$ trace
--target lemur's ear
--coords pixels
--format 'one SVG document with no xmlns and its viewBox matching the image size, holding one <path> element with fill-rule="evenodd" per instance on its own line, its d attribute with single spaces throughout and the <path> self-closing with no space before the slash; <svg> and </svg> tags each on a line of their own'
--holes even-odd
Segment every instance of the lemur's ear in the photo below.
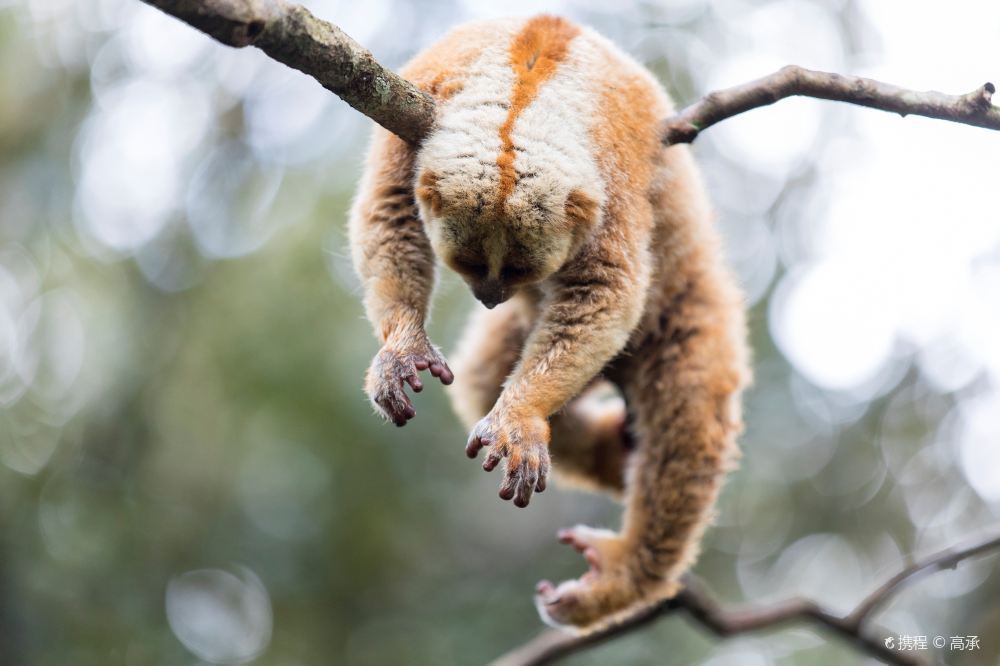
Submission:
<svg viewBox="0 0 1000 666">
<path fill-rule="evenodd" d="M 600 206 L 599 202 L 593 197 L 580 189 L 574 189 L 569 193 L 565 205 L 565 209 L 566 217 L 574 227 L 581 227 L 587 230 L 597 224 Z"/>
<path fill-rule="evenodd" d="M 432 170 L 424 170 L 421 175 L 416 190 L 416 195 L 420 201 L 428 207 L 434 215 L 439 215 L 442 207 L 442 199 L 437 186 L 438 176 Z"/>
</svg>

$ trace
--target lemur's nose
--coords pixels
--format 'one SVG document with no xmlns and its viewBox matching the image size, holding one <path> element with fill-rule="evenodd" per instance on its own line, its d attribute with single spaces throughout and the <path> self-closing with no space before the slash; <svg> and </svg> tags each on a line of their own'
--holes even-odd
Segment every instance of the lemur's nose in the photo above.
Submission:
<svg viewBox="0 0 1000 666">
<path fill-rule="evenodd" d="M 501 282 L 497 280 L 489 280 L 476 285 L 473 290 L 475 296 L 487 309 L 492 309 L 505 300 L 505 291 Z"/>
</svg>

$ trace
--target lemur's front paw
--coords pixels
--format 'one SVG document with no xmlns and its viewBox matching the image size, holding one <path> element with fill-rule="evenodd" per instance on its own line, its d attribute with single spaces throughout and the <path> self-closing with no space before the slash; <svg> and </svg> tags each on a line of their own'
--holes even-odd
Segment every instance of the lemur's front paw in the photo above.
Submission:
<svg viewBox="0 0 1000 666">
<path fill-rule="evenodd" d="M 542 620 L 553 626 L 585 628 L 594 626 L 611 619 L 614 615 L 635 605 L 639 600 L 638 587 L 627 564 L 628 548 L 623 539 L 615 532 L 583 526 L 577 526 L 558 532 L 560 542 L 570 545 L 583 555 L 589 566 L 589 570 L 579 578 L 562 582 L 557 586 L 546 580 L 540 581 L 536 587 L 535 603 Z"/>
<path fill-rule="evenodd" d="M 443 356 L 424 335 L 407 343 L 387 342 L 375 357 L 367 373 L 365 386 L 366 392 L 375 408 L 388 420 L 401 427 L 417 414 L 406 392 L 404 384 L 408 384 L 414 392 L 422 392 L 423 386 L 418 373 L 427 369 L 445 385 L 452 384 L 454 376 Z"/>
<path fill-rule="evenodd" d="M 516 506 L 526 508 L 534 491 L 541 492 L 545 490 L 551 462 L 548 455 L 549 428 L 546 419 L 540 416 L 519 414 L 514 411 L 496 407 L 475 426 L 467 442 L 466 453 L 471 458 L 475 458 L 483 447 L 490 447 L 482 468 L 490 472 L 505 458 L 504 478 L 500 485 L 499 496 L 505 500 L 513 499 Z"/>
</svg>

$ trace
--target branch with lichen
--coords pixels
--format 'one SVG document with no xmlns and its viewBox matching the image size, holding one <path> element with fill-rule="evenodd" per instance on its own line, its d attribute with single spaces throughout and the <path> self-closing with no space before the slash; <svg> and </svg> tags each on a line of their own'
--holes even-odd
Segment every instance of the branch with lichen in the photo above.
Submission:
<svg viewBox="0 0 1000 666">
<path fill-rule="evenodd" d="M 433 99 L 415 86 L 381 65 L 370 52 L 333 24 L 317 18 L 303 7 L 283 0 L 142 0 L 182 20 L 226 45 L 236 47 L 255 46 L 274 59 L 311 76 L 354 108 L 410 143 L 418 143 L 431 129 L 435 116 Z"/>
<path fill-rule="evenodd" d="M 874 635 L 870 626 L 873 615 L 901 589 L 934 572 L 955 568 L 965 560 L 1000 550 L 1000 533 L 970 544 L 941 551 L 907 566 L 864 599 L 847 615 L 841 616 L 812 600 L 796 599 L 765 606 L 752 606 L 725 608 L 716 601 L 701 580 L 690 574 L 684 577 L 684 588 L 676 597 L 653 606 L 608 627 L 588 634 L 574 635 L 554 630 L 546 631 L 531 641 L 496 660 L 491 666 L 541 666 L 643 627 L 659 619 L 681 612 L 718 637 L 724 638 L 764 629 L 777 628 L 795 623 L 807 623 L 818 627 L 849 643 L 861 652 L 889 664 L 911 666 L 927 663 L 915 653 L 891 649 L 884 644 L 884 635 Z"/>
</svg>

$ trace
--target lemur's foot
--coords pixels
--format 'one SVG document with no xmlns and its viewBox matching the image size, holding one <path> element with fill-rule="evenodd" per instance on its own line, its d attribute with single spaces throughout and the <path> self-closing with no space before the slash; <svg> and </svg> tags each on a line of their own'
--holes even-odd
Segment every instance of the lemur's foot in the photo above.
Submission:
<svg viewBox="0 0 1000 666">
<path fill-rule="evenodd" d="M 418 373 L 427 370 L 445 385 L 452 384 L 454 376 L 442 354 L 435 348 L 424 335 L 405 344 L 386 343 L 375 357 L 367 373 L 365 388 L 370 400 L 382 416 L 397 426 L 402 426 L 415 416 L 416 412 L 404 389 L 407 383 L 415 393 L 422 391 L 423 386 Z"/>
<path fill-rule="evenodd" d="M 558 532 L 560 542 L 570 545 L 584 556 L 590 568 L 580 578 L 562 582 L 557 586 L 546 580 L 540 581 L 536 587 L 535 603 L 542 620 L 551 626 L 584 628 L 596 625 L 639 602 L 638 588 L 633 582 L 629 568 L 625 566 L 626 544 L 616 532 L 584 526 L 577 526 Z"/>
<path fill-rule="evenodd" d="M 504 469 L 504 478 L 500 485 L 499 496 L 505 500 L 513 499 L 516 506 L 527 507 L 533 492 L 541 492 L 545 490 L 550 469 L 550 460 L 548 451 L 549 429 L 546 419 L 538 416 L 524 416 L 502 408 L 495 408 L 475 426 L 467 442 L 466 453 L 471 458 L 475 458 L 483 447 L 489 447 L 489 452 L 483 463 L 483 469 L 489 472 L 496 468 L 502 459 L 506 459 Z"/>
</svg>

